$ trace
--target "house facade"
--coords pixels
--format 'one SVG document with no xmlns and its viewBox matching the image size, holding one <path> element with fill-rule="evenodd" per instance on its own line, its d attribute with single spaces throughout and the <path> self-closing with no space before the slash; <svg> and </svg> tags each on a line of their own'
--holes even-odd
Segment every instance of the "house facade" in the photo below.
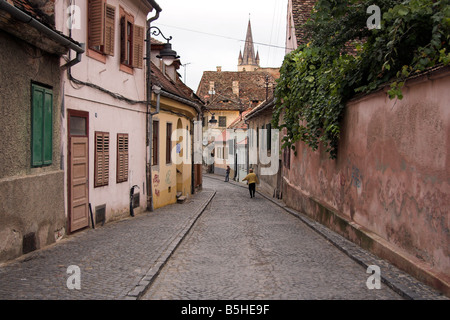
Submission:
<svg viewBox="0 0 450 320">
<path fill-rule="evenodd" d="M 67 13 L 72 2 L 68 1 L 57 2 L 57 25 L 64 33 L 85 44 L 86 52 L 81 62 L 70 68 L 63 74 L 64 92 L 62 128 L 62 142 L 63 162 L 65 169 L 64 182 L 65 210 L 68 222 L 68 232 L 73 232 L 86 227 L 92 223 L 98 224 L 122 218 L 130 214 L 131 209 L 137 213 L 146 209 L 146 162 L 148 158 L 146 141 L 147 125 L 146 87 L 145 53 L 145 36 L 147 14 L 154 9 L 149 1 L 88 0 L 76 4 L 74 17 Z M 133 187 L 133 199 L 129 196 Z M 73 18 L 73 25 L 67 22 Z"/>
<path fill-rule="evenodd" d="M 64 214 L 64 168 L 61 133 L 64 126 L 62 107 L 63 93 L 61 73 L 67 66 L 66 62 L 59 59 L 69 51 L 80 55 L 85 51 L 79 43 L 61 33 L 55 26 L 55 11 L 54 2 L 30 1 L 21 0 L 7 1 L 1 0 L 0 6 L 0 80 L 2 84 L 0 90 L 1 115 L 0 120 L 0 134 L 2 141 L 0 148 L 0 262 L 12 259 L 55 242 L 65 234 L 66 226 L 66 218 Z"/>
</svg>

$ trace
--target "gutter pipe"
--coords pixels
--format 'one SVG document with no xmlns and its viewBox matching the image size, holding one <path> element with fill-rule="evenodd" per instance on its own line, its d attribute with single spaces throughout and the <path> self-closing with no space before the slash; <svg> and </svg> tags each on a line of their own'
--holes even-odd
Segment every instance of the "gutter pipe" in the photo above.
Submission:
<svg viewBox="0 0 450 320">
<path fill-rule="evenodd" d="M 147 20 L 146 41 L 146 66 L 147 70 L 146 79 L 147 84 L 146 89 L 146 94 L 147 98 L 146 100 L 148 128 L 147 133 L 147 137 L 149 149 L 147 156 L 146 172 L 147 180 L 147 208 L 150 212 L 154 211 L 153 195 L 152 176 L 151 168 L 152 164 L 151 162 L 152 156 L 153 130 L 153 122 L 152 118 L 155 114 L 159 113 L 159 108 L 160 94 L 161 90 L 155 90 L 157 95 L 157 101 L 156 112 L 152 113 L 151 110 L 151 97 L 152 93 L 151 76 L 151 38 L 150 29 L 151 23 L 159 18 L 159 15 L 162 10 L 156 2 L 152 0 L 148 0 L 152 7 L 156 10 L 156 15 Z"/>
<path fill-rule="evenodd" d="M 61 67 L 70 67 L 81 61 L 81 56 L 85 51 L 83 45 L 78 45 L 72 41 L 46 26 L 37 20 L 13 5 L 9 4 L 6 0 L 0 0 L 0 9 L 1 9 L 7 12 L 14 18 L 24 23 L 28 24 L 37 30 L 45 34 L 50 38 L 61 44 L 63 46 L 70 49 L 74 50 L 77 54 L 76 58 L 70 61 Z"/>
</svg>

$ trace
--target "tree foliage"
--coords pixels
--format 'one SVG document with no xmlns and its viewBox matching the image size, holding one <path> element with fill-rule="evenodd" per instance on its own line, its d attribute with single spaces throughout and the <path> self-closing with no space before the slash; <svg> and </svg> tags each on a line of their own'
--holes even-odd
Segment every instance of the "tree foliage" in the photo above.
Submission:
<svg viewBox="0 0 450 320">
<path fill-rule="evenodd" d="M 346 103 L 358 92 L 369 93 L 390 82 L 389 98 L 402 98 L 402 89 L 405 79 L 411 75 L 439 64 L 448 65 L 450 61 L 450 9 L 449 0 L 406 0 L 401 2 L 394 0 L 318 0 L 306 27 L 309 43 L 305 45 L 301 45 L 294 51 L 286 55 L 281 70 L 275 93 L 276 101 L 273 120 L 273 126 L 280 129 L 286 128 L 286 135 L 283 139 L 283 147 L 289 147 L 295 150 L 294 144 L 298 141 L 303 141 L 315 151 L 322 142 L 332 159 L 336 158 L 342 117 Z M 365 24 L 370 15 L 366 11 L 371 4 L 375 4 L 382 10 L 381 28 L 369 30 Z"/>
</svg>

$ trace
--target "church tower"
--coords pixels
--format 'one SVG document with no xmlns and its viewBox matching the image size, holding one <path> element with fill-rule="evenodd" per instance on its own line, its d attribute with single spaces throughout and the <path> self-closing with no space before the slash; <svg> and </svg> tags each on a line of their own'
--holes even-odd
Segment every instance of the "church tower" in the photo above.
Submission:
<svg viewBox="0 0 450 320">
<path fill-rule="evenodd" d="M 258 51 L 255 56 L 251 27 L 250 19 L 248 25 L 245 43 L 243 55 L 240 50 L 239 53 L 238 64 L 238 71 L 254 71 L 260 67 L 259 64 L 260 60 Z"/>
</svg>

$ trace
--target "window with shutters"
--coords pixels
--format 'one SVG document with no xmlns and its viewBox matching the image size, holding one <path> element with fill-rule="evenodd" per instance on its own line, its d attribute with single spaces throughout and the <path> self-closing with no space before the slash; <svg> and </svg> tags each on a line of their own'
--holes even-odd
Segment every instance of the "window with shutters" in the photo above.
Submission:
<svg viewBox="0 0 450 320">
<path fill-rule="evenodd" d="M 88 0 L 88 48 L 104 55 L 114 56 L 115 22 L 115 7 L 109 4 L 107 4 L 105 0 Z"/>
<path fill-rule="evenodd" d="M 226 116 L 219 116 L 219 127 L 226 127 Z"/>
<path fill-rule="evenodd" d="M 128 165 L 129 161 L 128 159 L 129 141 L 128 134 L 118 134 L 117 137 L 117 174 L 116 179 L 117 183 L 128 181 Z"/>
<path fill-rule="evenodd" d="M 94 180 L 94 187 L 98 187 L 105 186 L 109 184 L 109 150 L 110 138 L 109 133 L 105 132 L 95 132 L 95 157 Z"/>
<path fill-rule="evenodd" d="M 31 161 L 33 167 L 43 166 L 52 164 L 52 154 L 53 148 L 52 149 L 53 140 L 52 142 L 53 122 L 53 93 L 51 89 L 34 84 L 31 85 L 32 108 L 31 149 Z"/>
<path fill-rule="evenodd" d="M 158 165 L 159 163 L 158 159 L 159 147 L 159 121 L 155 121 L 154 119 L 152 127 L 152 165 Z"/>
<path fill-rule="evenodd" d="M 172 144 L 171 138 L 172 132 L 172 125 L 171 123 L 167 123 L 166 130 L 166 164 L 170 164 L 171 162 Z"/>
<path fill-rule="evenodd" d="M 120 7 L 120 22 L 121 36 L 120 40 L 121 56 L 121 64 L 131 68 L 143 68 L 144 52 L 144 48 L 145 28 L 141 26 L 134 24 L 134 17 L 130 14 L 129 14 Z"/>
</svg>

